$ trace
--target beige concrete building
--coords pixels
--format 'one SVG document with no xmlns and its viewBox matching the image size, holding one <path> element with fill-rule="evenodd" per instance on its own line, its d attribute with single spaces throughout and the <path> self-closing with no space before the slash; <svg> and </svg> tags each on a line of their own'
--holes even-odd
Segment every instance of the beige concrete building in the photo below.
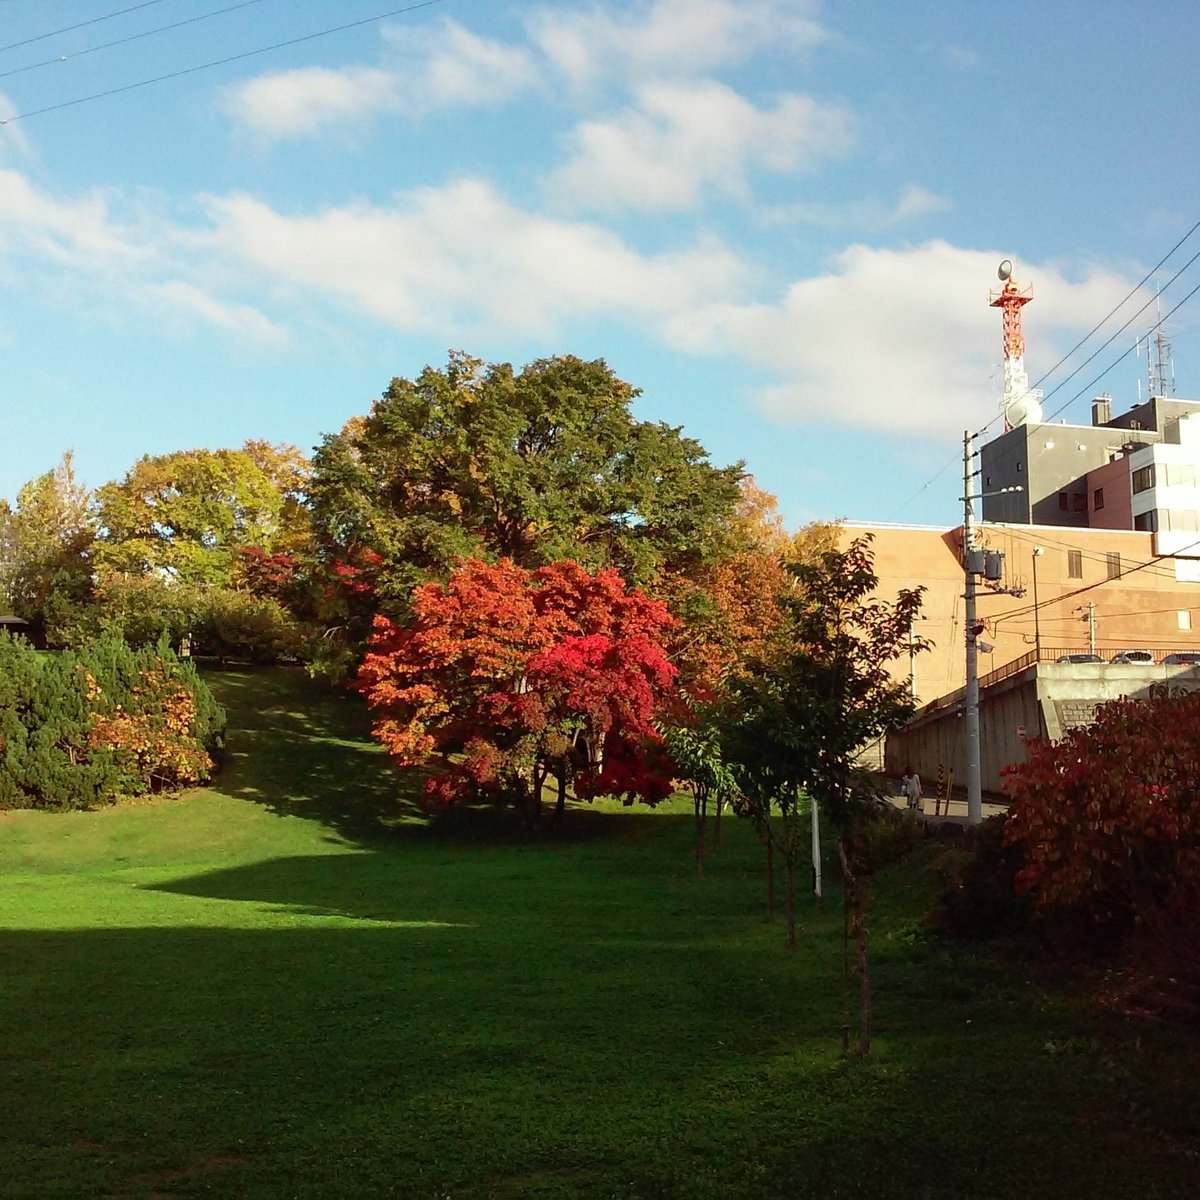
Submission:
<svg viewBox="0 0 1200 1200">
<path fill-rule="evenodd" d="M 1155 553 L 1155 536 L 1149 531 L 981 523 L 977 528 L 979 545 L 1005 553 L 1003 586 L 1025 589 L 1021 597 L 993 591 L 980 582 L 977 609 L 986 630 L 979 637 L 993 649 L 979 656 L 981 678 L 1028 656 L 1031 663 L 1039 641 L 1042 661 L 1053 661 L 1064 654 L 1094 651 L 1106 660 L 1127 649 L 1150 649 L 1158 661 L 1173 651 L 1200 651 L 1200 558 L 1161 556 Z M 893 597 L 900 587 L 925 586 L 923 612 L 914 632 L 932 643 L 932 649 L 895 665 L 895 674 L 911 679 L 919 705 L 928 703 L 965 685 L 964 577 L 960 559 L 961 529 L 857 523 L 846 523 L 843 537 L 847 541 L 861 534 L 871 534 L 881 597 Z"/>
</svg>

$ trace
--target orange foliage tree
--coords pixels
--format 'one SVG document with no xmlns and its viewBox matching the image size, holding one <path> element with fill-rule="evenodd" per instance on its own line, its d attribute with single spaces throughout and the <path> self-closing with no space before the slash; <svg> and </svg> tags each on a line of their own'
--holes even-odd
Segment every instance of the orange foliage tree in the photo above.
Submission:
<svg viewBox="0 0 1200 1200">
<path fill-rule="evenodd" d="M 148 787 L 151 791 L 171 790 L 208 780 L 215 765 L 203 742 L 192 733 L 197 720 L 197 706 L 194 696 L 166 663 L 143 664 L 137 681 L 132 687 L 128 704 L 112 703 L 93 675 L 86 673 L 87 699 L 95 714 L 88 735 L 88 750 L 109 752 L 124 777 L 128 791 L 136 792 Z"/>
<path fill-rule="evenodd" d="M 453 570 L 445 584 L 429 583 L 414 590 L 413 617 L 406 625 L 378 615 L 358 680 L 374 714 L 375 733 L 400 767 L 436 764 L 422 796 L 433 808 L 479 797 L 517 803 L 531 823 L 540 819 L 543 784 L 552 774 L 558 782 L 557 811 L 562 812 L 569 779 L 578 795 L 615 794 L 652 803 L 670 792 L 670 777 L 653 717 L 673 688 L 676 671 L 668 659 L 663 641 L 676 623 L 664 605 L 629 587 L 613 568 L 590 573 L 570 559 L 529 571 L 504 558 L 495 566 L 470 558 Z"/>
</svg>

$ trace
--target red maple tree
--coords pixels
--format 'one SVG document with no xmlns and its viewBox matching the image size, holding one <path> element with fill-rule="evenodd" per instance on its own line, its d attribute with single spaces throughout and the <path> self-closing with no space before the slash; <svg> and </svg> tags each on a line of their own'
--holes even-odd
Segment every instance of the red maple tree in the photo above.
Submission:
<svg viewBox="0 0 1200 1200">
<path fill-rule="evenodd" d="M 653 803 L 670 792 L 670 775 L 653 722 L 656 712 L 673 687 L 676 671 L 668 659 L 663 641 L 676 624 L 664 605 L 629 587 L 612 568 L 592 573 L 568 559 L 529 572 L 505 558 L 494 565 L 471 559 L 462 561 L 445 583 L 427 583 L 414 591 L 412 620 L 402 625 L 378 615 L 358 682 L 373 710 L 375 733 L 400 767 L 437 764 L 422 793 L 427 806 L 438 807 L 477 797 L 516 802 L 532 821 L 540 816 L 543 785 L 551 775 L 557 780 L 557 810 L 562 811 L 569 781 L 581 797 L 612 793 Z"/>
</svg>

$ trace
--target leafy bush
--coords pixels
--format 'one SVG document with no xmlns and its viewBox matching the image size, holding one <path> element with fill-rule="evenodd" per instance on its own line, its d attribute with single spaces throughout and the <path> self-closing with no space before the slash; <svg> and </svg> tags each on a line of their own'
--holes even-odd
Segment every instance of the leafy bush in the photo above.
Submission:
<svg viewBox="0 0 1200 1200">
<path fill-rule="evenodd" d="M 1138 926 L 1126 947 L 1111 985 L 1111 998 L 1123 1008 L 1157 1016 L 1200 1016 L 1200 938 L 1196 935 L 1200 924 L 1200 884 L 1188 884 L 1178 889 L 1163 908 Z"/>
<path fill-rule="evenodd" d="M 1018 931 L 1028 924 L 1033 908 L 1032 897 L 1017 892 L 1016 877 L 1025 860 L 1018 847 L 1005 844 L 1006 814 L 998 814 L 982 822 L 975 831 L 974 852 L 966 858 L 959 873 L 939 899 L 932 916 L 933 926 L 953 936 L 973 938 L 988 938 Z"/>
<path fill-rule="evenodd" d="M 901 859 L 925 839 L 923 825 L 909 813 L 879 803 L 859 803 L 848 806 L 845 840 L 856 870 L 860 874 L 869 875 Z"/>
<path fill-rule="evenodd" d="M 196 651 L 221 657 L 248 658 L 255 662 L 264 663 L 302 654 L 305 640 L 303 629 L 281 603 L 273 598 L 224 588 L 207 590 L 199 596 L 192 633 Z"/>
<path fill-rule="evenodd" d="M 194 653 L 264 662 L 305 654 L 308 632 L 277 599 L 225 587 L 204 587 L 176 582 L 161 576 L 142 576 L 132 579 L 114 578 L 103 584 L 91 605 L 78 606 L 54 628 L 59 644 L 86 645 L 102 633 L 115 633 L 134 648 L 153 647 L 163 639 L 176 648 L 189 641 Z"/>
<path fill-rule="evenodd" d="M 1013 797 L 1004 841 L 1019 850 L 1025 859 L 1015 878 L 1017 890 L 1031 894 L 1041 910 L 1073 909 L 1117 937 L 1151 921 L 1170 905 L 1178 890 L 1200 883 L 1200 693 L 1180 695 L 1157 694 L 1146 700 L 1117 700 L 1101 706 L 1093 726 L 1074 730 L 1058 743 L 1034 743 L 1028 761 L 1007 769 L 1007 787 Z"/>
<path fill-rule="evenodd" d="M 119 636 L 109 635 L 84 651 L 41 656 L 22 642 L 0 634 L 0 807 L 85 808 L 114 801 L 118 797 L 191 785 L 206 780 L 215 766 L 213 753 L 220 748 L 225 716 L 190 663 L 179 661 L 164 641 L 153 649 L 132 650 Z"/>
<path fill-rule="evenodd" d="M 175 646 L 198 624 L 204 593 L 199 587 L 176 583 L 161 576 L 145 575 L 131 578 L 114 578 L 105 583 L 96 596 L 90 630 L 83 624 L 78 631 L 86 637 L 102 631 L 115 632 L 133 647 L 154 646 L 164 636 Z"/>
</svg>

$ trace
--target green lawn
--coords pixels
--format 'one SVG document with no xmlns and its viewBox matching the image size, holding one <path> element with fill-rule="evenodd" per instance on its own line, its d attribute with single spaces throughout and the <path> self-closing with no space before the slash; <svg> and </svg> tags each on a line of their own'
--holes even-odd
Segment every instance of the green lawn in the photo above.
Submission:
<svg viewBox="0 0 1200 1200">
<path fill-rule="evenodd" d="M 727 841 L 699 882 L 692 876 L 688 813 L 577 809 L 560 832 L 526 844 L 483 815 L 429 825 L 366 737 L 357 708 L 287 672 L 213 676 L 234 728 L 219 788 L 94 814 L 0 814 L 0 1013 L 0 1195 L 7 1197 L 833 1197 L 1173 1197 L 1193 1194 L 1200 1171 L 1200 1103 L 1196 1034 L 1101 1015 L 1061 995 L 1043 971 L 1017 973 L 924 937 L 919 922 L 940 879 L 946 853 L 932 846 L 878 880 L 872 939 L 878 1027 L 875 1056 L 866 1064 L 841 1056 L 840 899 L 802 902 L 799 951 L 784 951 L 781 924 L 764 920 L 759 849 L 745 825 L 727 822 Z"/>
</svg>

